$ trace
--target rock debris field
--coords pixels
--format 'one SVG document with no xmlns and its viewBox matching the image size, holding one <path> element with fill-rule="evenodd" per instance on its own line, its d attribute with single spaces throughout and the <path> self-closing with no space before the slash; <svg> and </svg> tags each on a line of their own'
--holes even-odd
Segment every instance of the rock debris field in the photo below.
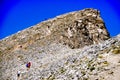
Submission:
<svg viewBox="0 0 120 80">
<path fill-rule="evenodd" d="M 120 80 L 120 75 L 119 77 L 120 71 L 120 35 L 110 38 L 110 36 L 105 26 L 105 24 L 100 16 L 100 12 L 98 10 L 89 8 L 91 9 L 85 9 L 80 11 L 76 11 L 64 14 L 40 23 L 17 33 L 0 40 L 0 80 Z M 32 64 L 30 68 L 26 68 L 26 65 L 29 61 Z M 20 77 L 16 76 L 18 71 L 20 71 Z"/>
</svg>

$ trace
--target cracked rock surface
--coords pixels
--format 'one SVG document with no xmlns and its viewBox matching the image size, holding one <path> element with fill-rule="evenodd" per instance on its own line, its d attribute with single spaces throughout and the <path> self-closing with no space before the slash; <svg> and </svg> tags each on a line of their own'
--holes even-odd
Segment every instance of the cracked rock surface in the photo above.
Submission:
<svg viewBox="0 0 120 80">
<path fill-rule="evenodd" d="M 58 16 L 55 18 L 44 21 L 36 25 L 19 32 L 8 37 L 0 41 L 0 80 L 120 80 L 119 73 L 120 75 L 120 35 L 116 36 L 117 37 L 110 38 L 109 34 L 102 19 L 101 19 L 99 11 L 94 9 L 84 9 L 84 10 L 72 12 Z M 30 61 L 32 65 L 30 69 L 26 69 L 26 63 Z M 21 71 L 19 79 L 17 76 L 17 71 Z"/>
</svg>

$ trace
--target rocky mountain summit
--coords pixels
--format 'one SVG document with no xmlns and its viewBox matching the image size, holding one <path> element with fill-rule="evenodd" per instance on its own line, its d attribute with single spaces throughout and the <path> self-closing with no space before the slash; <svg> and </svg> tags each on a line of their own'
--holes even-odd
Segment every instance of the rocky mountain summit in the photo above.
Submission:
<svg viewBox="0 0 120 80">
<path fill-rule="evenodd" d="M 72 12 L 58 16 L 55 18 L 44 21 L 36 25 L 19 32 L 8 37 L 2 40 L 0 40 L 0 80 L 120 80 L 119 73 L 120 75 L 120 35 L 116 36 L 117 37 L 110 38 L 110 36 L 108 32 L 102 19 L 101 19 L 99 11 L 94 9 L 84 9 L 84 10 Z M 31 68 L 29 69 L 26 68 L 26 64 L 27 62 L 31 62 L 32 64 Z M 17 76 L 17 72 L 20 71 L 20 75 L 19 79 Z"/>
</svg>

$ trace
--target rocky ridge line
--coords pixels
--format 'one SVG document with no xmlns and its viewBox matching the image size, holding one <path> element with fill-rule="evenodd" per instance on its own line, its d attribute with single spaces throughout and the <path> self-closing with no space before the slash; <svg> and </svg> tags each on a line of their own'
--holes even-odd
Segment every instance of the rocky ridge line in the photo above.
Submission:
<svg viewBox="0 0 120 80">
<path fill-rule="evenodd" d="M 8 38 L 6 38 L 2 41 L 1 40 L 0 43 L 2 42 L 3 43 L 0 45 L 3 49 L 4 46 L 4 49 L 3 50 L 7 49 L 9 45 L 9 48 L 13 48 L 15 46 L 22 45 L 26 47 L 27 46 L 35 42 L 39 41 L 41 45 L 43 42 L 46 46 L 46 39 L 48 44 L 49 43 L 56 41 L 61 43 L 65 45 L 67 45 L 71 48 L 80 48 L 86 46 L 84 45 L 89 45 L 98 43 L 104 40 L 107 40 L 110 36 L 107 30 L 106 29 L 105 25 L 103 21 L 100 16 L 100 14 L 98 10 L 93 9 L 89 8 L 91 9 L 86 9 L 79 11 L 72 12 L 55 17 L 57 18 L 50 19 L 46 21 L 44 21 L 36 25 L 22 31 L 18 32 L 18 33 L 13 35 Z M 6 46 L 3 45 L 6 44 Z M 25 44 L 27 45 L 24 45 Z"/>
</svg>

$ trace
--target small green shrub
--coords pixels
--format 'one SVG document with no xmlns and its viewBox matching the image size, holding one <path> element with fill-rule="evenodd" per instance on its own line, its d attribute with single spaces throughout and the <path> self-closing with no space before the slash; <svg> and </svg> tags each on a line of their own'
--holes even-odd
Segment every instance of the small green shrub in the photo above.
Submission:
<svg viewBox="0 0 120 80">
<path fill-rule="evenodd" d="M 94 68 L 96 67 L 92 66 L 90 67 L 90 71 L 92 71 L 96 69 Z"/>
<path fill-rule="evenodd" d="M 89 63 L 87 65 L 89 69 L 91 66 L 91 64 Z"/>
<path fill-rule="evenodd" d="M 98 58 L 103 58 L 103 56 L 102 55 L 98 55 Z"/>
<path fill-rule="evenodd" d="M 2 62 L 2 59 L 0 57 L 0 62 Z"/>
<path fill-rule="evenodd" d="M 1 59 L 2 57 L 2 51 L 0 51 L 0 62 L 3 60 Z"/>
<path fill-rule="evenodd" d="M 120 49 L 119 48 L 116 48 L 111 52 L 115 54 L 120 54 Z"/>
<path fill-rule="evenodd" d="M 0 57 L 2 55 L 2 51 L 0 51 Z"/>
<path fill-rule="evenodd" d="M 21 61 L 24 57 L 22 55 L 19 55 L 18 57 Z"/>
<path fill-rule="evenodd" d="M 61 67 L 59 71 L 61 72 L 59 73 L 63 73 L 67 70 L 63 68 L 63 67 L 62 68 Z"/>
<path fill-rule="evenodd" d="M 111 65 L 106 61 L 103 61 L 102 64 L 103 67 Z"/>
<path fill-rule="evenodd" d="M 50 75 L 47 80 L 54 80 L 55 79 L 55 75 Z"/>
<path fill-rule="evenodd" d="M 69 62 L 67 61 L 66 60 L 65 65 L 68 65 Z"/>
<path fill-rule="evenodd" d="M 102 62 L 105 64 L 108 64 L 108 62 L 106 61 Z"/>
<path fill-rule="evenodd" d="M 86 73 L 85 71 L 81 71 L 81 72 L 83 76 L 87 74 Z"/>
<path fill-rule="evenodd" d="M 40 53 L 40 54 L 44 52 L 44 50 L 42 50 L 38 52 Z"/>
</svg>

